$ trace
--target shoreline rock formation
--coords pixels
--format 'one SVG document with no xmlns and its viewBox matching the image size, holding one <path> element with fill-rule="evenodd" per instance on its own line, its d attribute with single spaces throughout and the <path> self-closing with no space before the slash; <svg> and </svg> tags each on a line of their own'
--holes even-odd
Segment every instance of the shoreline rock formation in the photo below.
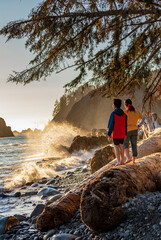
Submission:
<svg viewBox="0 0 161 240">
<path fill-rule="evenodd" d="M 75 137 L 72 142 L 71 145 L 68 150 L 70 152 L 68 153 L 73 153 L 74 151 L 85 150 L 90 151 L 90 150 L 95 148 L 97 147 L 104 146 L 110 143 L 110 141 L 107 137 L 103 136 L 90 136 L 92 137 L 80 136 L 79 135 Z"/>
<path fill-rule="evenodd" d="M 14 135 L 11 129 L 11 127 L 7 126 L 6 127 L 6 123 L 4 119 L 2 118 L 0 118 L 0 137 L 13 137 Z"/>
</svg>

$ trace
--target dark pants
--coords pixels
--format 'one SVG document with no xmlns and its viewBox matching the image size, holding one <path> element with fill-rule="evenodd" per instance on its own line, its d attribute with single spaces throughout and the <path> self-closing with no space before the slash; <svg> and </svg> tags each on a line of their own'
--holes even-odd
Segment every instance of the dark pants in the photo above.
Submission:
<svg viewBox="0 0 161 240">
<path fill-rule="evenodd" d="M 135 158 L 137 155 L 137 142 L 138 130 L 131 130 L 133 131 L 128 131 L 127 134 L 125 141 L 124 139 L 124 143 L 123 146 L 124 144 L 124 149 L 129 148 L 129 140 L 131 143 L 132 150 L 132 154 Z"/>
</svg>

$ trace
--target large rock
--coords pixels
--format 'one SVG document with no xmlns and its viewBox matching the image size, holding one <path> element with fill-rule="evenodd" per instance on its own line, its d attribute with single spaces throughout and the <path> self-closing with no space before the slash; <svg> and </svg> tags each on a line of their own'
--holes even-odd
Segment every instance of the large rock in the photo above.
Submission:
<svg viewBox="0 0 161 240">
<path fill-rule="evenodd" d="M 100 146 L 104 146 L 108 144 L 110 140 L 105 136 L 98 136 L 100 137 L 94 136 L 89 137 L 83 136 L 76 136 L 73 140 L 71 145 L 68 150 L 71 153 L 75 151 L 83 150 L 87 150 L 88 151 L 92 149 Z"/>
<path fill-rule="evenodd" d="M 50 205 L 46 207 L 42 214 L 40 215 L 37 221 L 37 226 L 40 230 L 45 231 L 49 229 L 53 229 L 54 227 L 62 224 L 69 221 L 71 217 L 78 208 L 79 206 L 80 201 L 80 197 L 79 195 L 75 193 L 70 193 L 72 194 L 68 194 L 68 197 L 65 196 L 61 198 L 61 201 L 58 200 Z"/>
<path fill-rule="evenodd" d="M 10 137 L 14 136 L 13 132 L 11 131 L 11 127 L 6 126 L 6 124 L 3 118 L 0 118 L 0 137 Z"/>
<path fill-rule="evenodd" d="M 110 145 L 106 146 L 98 150 L 96 150 L 91 160 L 90 161 L 90 169 L 91 173 L 93 173 L 107 164 L 115 158 L 114 149 L 114 147 Z"/>
<path fill-rule="evenodd" d="M 161 170 L 161 153 L 157 154 L 151 155 L 150 156 L 139 159 L 135 165 L 130 164 L 109 169 L 105 171 L 98 176 L 92 181 L 89 182 L 83 190 L 81 198 L 80 210 L 81 214 L 82 221 L 92 230 L 98 232 L 108 231 L 119 224 L 124 220 L 124 213 L 120 205 L 124 203 L 131 197 L 133 197 L 140 193 L 143 193 L 147 191 L 156 191 L 158 188 L 157 181 L 157 177 Z"/>
<path fill-rule="evenodd" d="M 2 234 L 6 232 L 8 230 L 14 226 L 18 225 L 19 224 L 19 220 L 15 217 L 11 216 L 9 217 L 0 217 L 0 234 Z"/>
</svg>

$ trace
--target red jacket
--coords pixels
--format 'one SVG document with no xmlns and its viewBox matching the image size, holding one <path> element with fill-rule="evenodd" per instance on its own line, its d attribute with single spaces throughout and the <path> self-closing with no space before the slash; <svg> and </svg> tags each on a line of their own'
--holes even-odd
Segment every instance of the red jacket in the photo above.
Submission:
<svg viewBox="0 0 161 240">
<path fill-rule="evenodd" d="M 127 128 L 127 117 L 125 113 L 124 113 L 122 109 L 115 109 L 111 114 L 109 121 L 108 128 L 108 135 L 112 137 L 114 139 L 124 139 L 126 138 Z"/>
</svg>

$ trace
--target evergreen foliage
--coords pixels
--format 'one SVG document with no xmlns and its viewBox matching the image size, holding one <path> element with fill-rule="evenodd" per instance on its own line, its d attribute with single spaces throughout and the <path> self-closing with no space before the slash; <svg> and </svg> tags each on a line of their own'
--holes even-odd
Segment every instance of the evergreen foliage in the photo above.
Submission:
<svg viewBox="0 0 161 240">
<path fill-rule="evenodd" d="M 117 95 L 128 91 L 132 91 L 136 86 L 140 86 L 144 82 L 147 86 L 145 100 L 146 101 L 154 95 L 160 98 L 161 66 L 161 1 L 155 0 L 59 0 L 46 0 L 32 10 L 27 20 L 21 20 L 8 23 L 5 27 L 0 30 L 0 34 L 7 36 L 7 40 L 24 38 L 26 39 L 26 47 L 35 55 L 34 59 L 30 61 L 30 67 L 20 72 L 15 72 L 9 77 L 9 81 L 26 84 L 32 81 L 41 79 L 43 77 L 45 78 L 53 72 L 59 72 L 67 68 L 74 67 L 78 70 L 78 76 L 64 87 L 68 89 L 75 88 L 87 81 L 91 84 L 97 86 L 97 91 L 106 96 Z M 157 70 L 151 79 L 151 73 L 153 70 Z M 92 75 L 90 79 L 87 78 L 89 70 Z"/>
</svg>

